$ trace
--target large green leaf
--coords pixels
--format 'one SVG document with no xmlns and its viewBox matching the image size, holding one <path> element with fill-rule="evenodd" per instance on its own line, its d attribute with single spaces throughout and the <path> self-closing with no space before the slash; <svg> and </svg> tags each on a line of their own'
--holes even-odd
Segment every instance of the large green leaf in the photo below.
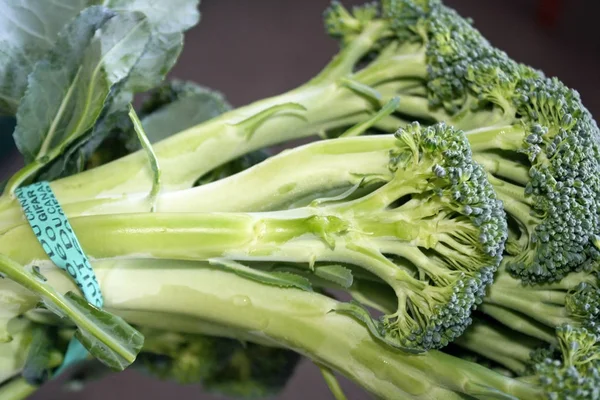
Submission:
<svg viewBox="0 0 600 400">
<path fill-rule="evenodd" d="M 47 51 L 53 47 L 59 32 L 68 23 L 81 11 L 91 5 L 98 2 L 98 0 L 56 0 L 50 1 L 28 0 L 0 0 L 0 114 L 14 115 L 27 86 L 27 78 L 37 61 L 45 55 Z"/>
<path fill-rule="evenodd" d="M 122 370 L 134 362 L 143 345 L 144 338 L 140 333 L 119 317 L 109 313 L 92 305 L 80 296 L 70 292 L 65 295 L 58 292 L 44 280 L 41 275 L 25 268 L 4 255 L 0 255 L 0 271 L 6 278 L 10 279 L 28 289 L 37 295 L 46 308 L 62 318 L 68 318 L 78 329 L 74 335 L 92 355 L 113 370 Z"/>
<path fill-rule="evenodd" d="M 149 90 L 162 82 L 177 60 L 183 48 L 183 32 L 189 29 L 198 23 L 200 18 L 198 7 L 201 0 L 172 0 L 168 1 L 146 0 L 106 0 L 104 5 L 116 10 L 139 11 L 146 15 L 152 27 L 152 36 L 146 50 L 138 61 L 125 86 L 127 90 L 137 93 Z"/>
<path fill-rule="evenodd" d="M 142 12 L 147 17 L 151 32 L 148 43 L 125 79 L 113 87 L 100 116 L 91 130 L 74 143 L 54 162 L 47 166 L 37 180 L 50 180 L 80 172 L 87 166 L 94 166 L 125 154 L 119 149 L 115 150 L 114 144 L 111 140 L 118 131 L 133 132 L 128 116 L 128 104 L 132 102 L 135 94 L 151 89 L 160 84 L 177 61 L 183 46 L 183 32 L 199 22 L 198 0 L 178 0 L 171 2 L 158 2 L 154 0 L 105 0 L 104 5 L 117 12 Z M 108 144 L 101 149 L 101 145 L 108 140 Z M 101 153 L 101 157 L 90 157 Z M 129 137 L 135 138 L 135 134 Z M 133 147 L 138 148 L 137 144 Z"/>
<path fill-rule="evenodd" d="M 29 79 L 28 87 L 17 114 L 17 124 L 14 135 L 16 144 L 28 163 L 33 163 L 17 174 L 8 186 L 10 190 L 36 173 L 50 161 L 56 158 L 72 143 L 83 136 L 96 122 L 101 113 L 112 87 L 128 76 L 131 70 L 143 52 L 150 36 L 150 28 L 144 15 L 140 13 L 116 13 L 104 7 L 96 6 L 86 9 L 60 33 L 56 45 L 46 58 L 37 63 Z"/>
</svg>

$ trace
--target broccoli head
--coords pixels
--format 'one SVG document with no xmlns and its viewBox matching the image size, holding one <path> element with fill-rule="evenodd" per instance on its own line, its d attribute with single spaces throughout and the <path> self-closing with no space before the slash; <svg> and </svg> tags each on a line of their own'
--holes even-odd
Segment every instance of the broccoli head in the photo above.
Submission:
<svg viewBox="0 0 600 400">
<path fill-rule="evenodd" d="M 443 124 L 425 128 L 415 123 L 398 131 L 396 149 L 392 150 L 390 167 L 395 175 L 391 181 L 366 197 L 341 207 L 346 210 L 352 210 L 359 223 L 359 229 L 368 232 L 378 251 L 373 255 L 364 247 L 353 245 L 355 263 L 366 255 L 373 260 L 380 259 L 381 267 L 370 269 L 394 289 L 398 298 L 398 311 L 370 325 L 375 334 L 400 343 L 405 347 L 425 349 L 444 346 L 458 336 L 470 323 L 470 313 L 481 300 L 500 259 L 506 234 L 504 214 L 483 169 L 471 160 L 469 146 L 462 132 Z M 365 311 L 353 303 L 337 310 L 347 312 L 365 319 Z M 381 213 L 373 213 L 371 207 L 376 201 L 383 209 Z M 360 210 L 369 205 L 369 216 L 362 217 Z M 370 228 L 371 224 L 378 224 L 377 229 Z"/>
</svg>

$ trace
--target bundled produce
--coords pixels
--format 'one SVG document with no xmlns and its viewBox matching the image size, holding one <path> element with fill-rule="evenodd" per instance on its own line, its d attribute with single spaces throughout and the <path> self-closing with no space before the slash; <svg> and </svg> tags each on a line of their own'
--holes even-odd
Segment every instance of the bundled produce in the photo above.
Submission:
<svg viewBox="0 0 600 400">
<path fill-rule="evenodd" d="M 182 51 L 184 33 L 199 21 L 198 0 L 179 0 L 166 7 L 145 0 L 57 1 L 56 5 L 0 3 L 11 17 L 0 17 L 0 112 L 16 120 L 13 137 L 26 165 L 5 182 L 0 208 L 0 399 L 22 400 L 55 377 L 68 373 L 64 390 L 76 390 L 110 372 L 136 368 L 148 374 L 230 397 L 260 398 L 282 391 L 302 356 L 317 364 L 336 399 L 345 399 L 335 374 L 347 377 L 377 397 L 389 399 L 600 399 L 600 288 L 599 284 L 600 130 L 576 91 L 532 68 L 514 61 L 487 41 L 470 22 L 437 0 L 385 0 L 350 9 L 335 1 L 324 14 L 325 28 L 342 45 L 338 54 L 310 81 L 289 92 L 233 109 L 220 92 L 189 82 L 164 79 Z M 309 136 L 317 140 L 274 155 L 268 147 Z M 147 94 L 137 110 L 131 104 L 137 94 Z M 57 3 L 70 12 L 56 12 Z"/>
</svg>

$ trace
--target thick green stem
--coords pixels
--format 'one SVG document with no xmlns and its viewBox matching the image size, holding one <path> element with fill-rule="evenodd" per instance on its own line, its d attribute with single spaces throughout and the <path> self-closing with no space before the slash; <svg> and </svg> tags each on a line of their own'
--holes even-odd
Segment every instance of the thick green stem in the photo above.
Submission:
<svg viewBox="0 0 600 400">
<path fill-rule="evenodd" d="M 370 114 L 371 103 L 336 83 L 337 79 L 351 73 L 353 67 L 369 50 L 384 27 L 379 22 L 364 31 L 351 46 L 341 52 L 317 77 L 301 87 L 276 97 L 265 99 L 227 113 L 207 122 L 181 132 L 155 144 L 154 149 L 162 170 L 163 190 L 168 191 L 191 187 L 199 176 L 228 161 L 256 149 L 291 140 L 313 135 L 318 132 L 336 127 L 355 124 Z M 149 193 L 152 187 L 153 179 L 152 173 L 148 170 L 146 156 L 142 150 L 131 155 L 97 168 L 55 182 L 53 187 L 62 203 L 71 202 L 88 198 L 118 195 L 125 193 Z M 257 127 L 249 139 L 245 133 L 245 127 L 239 123 L 264 111 L 284 104 L 299 104 L 308 110 L 302 114 L 279 113 L 268 118 Z M 12 190 L 39 170 L 45 161 L 36 161 L 25 168 L 14 177 L 6 190 Z M 394 96 L 395 90 L 381 94 L 388 99 Z M 52 154 L 61 152 L 58 148 Z"/>
<path fill-rule="evenodd" d="M 389 149 L 393 147 L 395 139 L 392 135 L 382 135 L 377 137 L 345 139 L 342 143 L 337 139 L 318 142 L 296 148 L 277 155 L 248 170 L 218 181 L 189 189 L 161 194 L 157 200 L 157 212 L 190 212 L 223 211 L 231 212 L 254 211 L 267 211 L 283 207 L 302 198 L 337 189 L 349 188 L 358 183 L 365 177 L 374 176 L 380 177 L 391 176 L 387 163 L 389 159 Z M 140 195 L 137 199 L 131 195 L 122 200 L 112 199 L 107 203 L 102 199 L 62 206 L 65 212 L 70 218 L 83 214 L 109 214 L 140 211 L 144 198 Z M 352 163 L 348 165 L 348 157 L 352 157 Z M 244 196 L 233 196 L 239 192 Z"/>
<path fill-rule="evenodd" d="M 325 82 L 334 80 L 351 74 L 357 63 L 370 51 L 381 35 L 387 28 L 386 24 L 380 21 L 374 21 L 365 27 L 360 34 L 345 47 L 341 51 L 319 74 L 308 82 L 309 85 L 317 85 Z"/>
<path fill-rule="evenodd" d="M 543 394 L 539 388 L 507 378 L 477 365 L 434 351 L 421 355 L 410 355 L 396 351 L 374 340 L 366 328 L 352 318 L 331 312 L 338 303 L 334 300 L 319 294 L 264 285 L 201 263 L 148 260 L 108 260 L 94 262 L 94 268 L 100 282 L 106 306 L 113 310 L 151 310 L 193 317 L 253 333 L 295 350 L 316 362 L 333 369 L 362 385 L 377 396 L 386 399 L 461 399 L 465 394 L 486 400 L 495 390 L 524 399 L 543 399 Z M 52 283 L 63 287 L 71 283 L 60 270 L 42 271 Z M 135 282 L 135 289 L 130 285 Z"/>
<path fill-rule="evenodd" d="M 498 199 L 502 201 L 505 211 L 517 221 L 523 229 L 523 234 L 529 234 L 528 230 L 540 223 L 539 220 L 532 213 L 533 209 L 528 205 L 522 202 L 517 198 L 512 197 L 512 193 L 507 193 L 500 188 L 501 189 L 496 191 Z"/>
<path fill-rule="evenodd" d="M 8 180 L 4 189 L 3 198 L 5 198 L 4 203 L 8 203 L 10 199 L 14 198 L 14 191 L 27 182 L 31 179 L 38 173 L 40 169 L 44 167 L 45 163 L 39 160 L 34 160 L 18 171 Z"/>
<path fill-rule="evenodd" d="M 427 73 L 427 65 L 424 50 L 417 53 L 394 56 L 377 61 L 373 63 L 363 70 L 356 73 L 354 78 L 366 85 L 373 86 L 380 84 L 383 82 L 393 80 L 398 78 L 407 79 L 413 79 L 415 78 L 425 80 Z"/>
<path fill-rule="evenodd" d="M 388 168 L 389 150 L 394 146 L 395 138 L 391 135 L 383 135 L 376 137 L 327 140 L 299 147 L 272 157 L 251 169 L 227 178 L 205 185 L 188 189 L 161 193 L 156 200 L 156 211 L 163 212 L 243 211 L 263 211 L 285 206 L 286 204 L 320 192 L 326 192 L 340 188 L 348 188 L 360 182 L 363 178 L 392 176 Z M 143 192 L 124 195 L 117 195 L 99 198 L 92 198 L 78 202 L 62 202 L 64 197 L 56 193 L 58 199 L 67 216 L 71 218 L 83 215 L 93 215 L 144 212 L 148 210 L 148 193 Z M 18 204 L 13 204 L 0 213 L 0 233 L 24 222 L 23 212 Z M 232 195 L 232 193 L 245 193 L 242 197 Z M 352 164 L 348 164 L 348 156 L 352 156 Z"/>
</svg>

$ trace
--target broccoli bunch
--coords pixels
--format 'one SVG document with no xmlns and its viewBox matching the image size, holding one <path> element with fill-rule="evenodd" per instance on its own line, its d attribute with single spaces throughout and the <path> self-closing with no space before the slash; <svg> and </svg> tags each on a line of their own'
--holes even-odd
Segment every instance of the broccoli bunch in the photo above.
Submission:
<svg viewBox="0 0 600 400">
<path fill-rule="evenodd" d="M 292 91 L 233 110 L 219 93 L 177 80 L 157 88 L 141 109 L 142 121 L 112 100 L 90 120 L 90 135 L 69 131 L 60 114 L 49 126 L 60 127 L 53 146 L 44 143 L 34 162 L 10 179 L 0 203 L 0 332 L 2 362 L 0 396 L 17 400 L 61 370 L 62 356 L 74 337 L 93 358 L 118 371 L 132 364 L 162 379 L 169 379 L 233 397 L 264 397 L 280 392 L 303 354 L 320 367 L 336 398 L 344 398 L 331 370 L 344 374 L 381 398 L 448 399 L 600 399 L 600 283 L 599 278 L 600 130 L 576 91 L 532 68 L 518 63 L 488 42 L 470 22 L 438 0 L 382 0 L 348 10 L 337 1 L 324 14 L 326 30 L 342 44 L 339 53 L 316 77 Z M 100 309 L 77 295 L 80 287 L 52 264 L 24 217 L 13 192 L 20 184 L 48 179 L 98 279 L 106 308 Z M 78 145 L 86 171 L 67 177 L 55 174 L 57 165 L 68 164 Z M 316 134 L 322 139 L 272 156 L 268 146 Z M 78 386 L 97 376 L 91 369 L 70 382 Z M 337 301 L 339 293 L 353 301 Z M 93 133 L 103 129 L 109 138 Z"/>
</svg>

